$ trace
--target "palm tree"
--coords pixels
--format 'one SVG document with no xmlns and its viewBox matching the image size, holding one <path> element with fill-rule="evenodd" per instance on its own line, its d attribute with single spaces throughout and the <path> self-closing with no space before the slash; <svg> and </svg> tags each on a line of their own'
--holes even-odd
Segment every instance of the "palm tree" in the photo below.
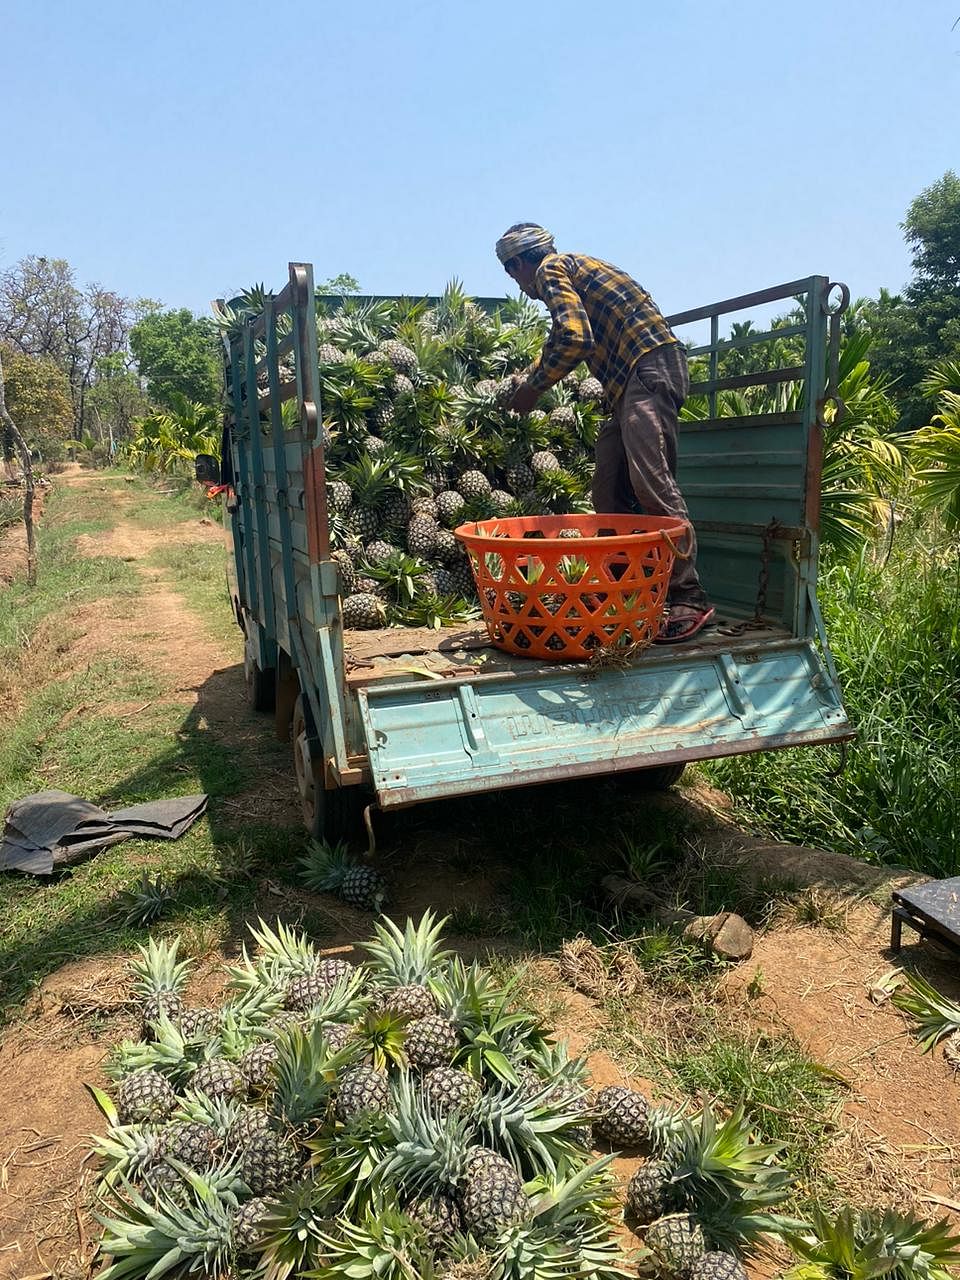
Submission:
<svg viewBox="0 0 960 1280">
<path fill-rule="evenodd" d="M 186 397 L 176 393 L 171 399 L 172 408 L 168 411 L 160 411 L 135 420 L 133 434 L 126 448 L 127 460 L 144 470 L 164 473 L 188 470 L 197 454 L 204 453 L 220 457 L 219 411 L 217 407 L 189 401 Z"/>
<path fill-rule="evenodd" d="M 948 528 L 960 530 L 960 359 L 939 361 L 922 382 L 921 389 L 928 396 L 937 398 L 937 410 L 930 424 L 910 436 L 908 447 L 912 458 L 919 464 L 914 472 L 918 485 L 916 497 L 922 507 L 941 511 Z"/>
</svg>

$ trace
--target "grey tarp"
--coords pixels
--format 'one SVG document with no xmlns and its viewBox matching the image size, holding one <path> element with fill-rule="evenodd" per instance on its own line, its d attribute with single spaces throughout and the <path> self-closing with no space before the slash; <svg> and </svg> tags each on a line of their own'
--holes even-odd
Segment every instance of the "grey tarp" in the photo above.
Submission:
<svg viewBox="0 0 960 1280">
<path fill-rule="evenodd" d="M 13 803 L 7 811 L 0 850 L 0 870 L 16 870 L 42 875 L 51 874 L 54 868 L 129 838 L 177 839 L 206 811 L 206 794 L 168 798 L 136 805 L 109 813 L 92 803 L 59 790 L 49 790 L 25 797 Z"/>
</svg>

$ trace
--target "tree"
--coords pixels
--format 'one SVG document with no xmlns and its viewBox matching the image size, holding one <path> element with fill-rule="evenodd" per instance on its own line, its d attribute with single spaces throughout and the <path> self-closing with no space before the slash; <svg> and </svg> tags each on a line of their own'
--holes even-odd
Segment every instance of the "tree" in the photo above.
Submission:
<svg viewBox="0 0 960 1280">
<path fill-rule="evenodd" d="M 23 517 L 26 534 L 27 550 L 27 581 L 30 586 L 35 585 L 37 574 L 37 559 L 35 533 L 33 518 L 33 509 L 35 490 L 31 455 L 30 450 L 19 428 L 10 414 L 6 405 L 2 345 L 0 345 L 0 422 L 5 438 L 9 437 L 20 458 L 24 479 L 24 494 Z"/>
<path fill-rule="evenodd" d="M 349 273 L 341 272 L 335 276 L 316 283 L 316 292 L 322 295 L 344 295 L 357 294 L 361 291 L 359 281 Z"/>
<path fill-rule="evenodd" d="M 74 419 L 70 385 L 65 374 L 53 359 L 47 356 L 29 356 L 8 348 L 4 350 L 1 342 L 4 359 L 4 389 L 8 410 L 14 416 L 28 447 L 39 452 L 42 457 L 52 462 L 63 457 L 63 445 L 72 433 Z M 12 436 L 5 430 L 3 442 L 4 459 L 9 463 L 15 446 Z"/>
<path fill-rule="evenodd" d="M 149 412 L 150 406 L 137 375 L 128 368 L 125 354 L 120 352 L 102 358 L 97 362 L 96 376 L 87 397 L 91 415 L 96 424 L 98 437 L 102 443 L 123 441 L 130 436 L 133 420 Z"/>
<path fill-rule="evenodd" d="M 67 376 L 71 390 L 75 434 L 81 434 L 85 424 L 87 394 L 94 379 L 98 360 L 125 348 L 133 311 L 129 300 L 95 283 L 82 289 L 77 285 L 73 269 L 66 260 L 28 255 L 0 276 L 0 336 L 15 350 L 25 355 L 50 357 Z"/>
<path fill-rule="evenodd" d="M 214 405 L 220 402 L 222 381 L 218 338 L 213 321 L 196 317 L 187 308 L 177 310 L 155 311 L 142 317 L 130 330 L 130 347 L 137 361 L 141 378 L 145 379 L 149 398 L 157 404 L 173 409 L 177 395 L 200 404 Z"/>
<path fill-rule="evenodd" d="M 950 170 L 918 195 L 911 204 L 901 228 L 912 251 L 913 278 L 900 296 L 883 292 L 874 306 L 864 308 L 864 316 L 877 338 L 872 357 L 877 369 L 896 382 L 895 394 L 901 413 L 901 426 L 911 430 L 928 423 L 931 410 L 929 395 L 923 385 L 928 370 L 939 361 L 960 358 L 960 177 Z"/>
</svg>

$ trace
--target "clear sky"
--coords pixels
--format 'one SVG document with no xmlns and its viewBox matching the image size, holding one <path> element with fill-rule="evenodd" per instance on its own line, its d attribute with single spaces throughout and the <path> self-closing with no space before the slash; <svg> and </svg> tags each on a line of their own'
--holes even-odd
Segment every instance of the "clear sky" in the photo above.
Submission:
<svg viewBox="0 0 960 1280">
<path fill-rule="evenodd" d="M 68 258 L 83 281 L 204 311 L 209 299 L 257 281 L 280 287 L 290 259 L 313 261 L 318 277 L 349 271 L 369 293 L 435 293 L 454 274 L 474 293 L 503 293 L 507 283 L 493 255 L 493 240 L 512 221 L 535 219 L 554 230 L 560 247 L 597 254 L 633 271 L 668 312 L 817 272 L 848 281 L 855 296 L 904 284 L 910 264 L 898 225 L 911 198 L 948 168 L 960 169 L 960 6 L 960 0 L 643 0 L 579 3 L 568 0 L 405 0 L 331 4 L 321 0 L 153 0 L 0 0 L 0 269 L 29 252 Z"/>
</svg>

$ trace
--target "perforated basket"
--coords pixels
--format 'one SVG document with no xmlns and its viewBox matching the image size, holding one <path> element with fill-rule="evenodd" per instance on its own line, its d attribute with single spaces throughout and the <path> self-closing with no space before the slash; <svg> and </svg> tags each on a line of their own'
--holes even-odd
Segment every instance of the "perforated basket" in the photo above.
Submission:
<svg viewBox="0 0 960 1280">
<path fill-rule="evenodd" d="M 659 629 L 675 554 L 686 555 L 690 526 L 680 518 L 607 515 L 572 515 L 488 520 L 461 526 L 454 532 L 468 552 L 487 628 L 493 645 L 512 653 L 554 661 L 588 660 L 598 649 L 650 644 Z"/>
</svg>

